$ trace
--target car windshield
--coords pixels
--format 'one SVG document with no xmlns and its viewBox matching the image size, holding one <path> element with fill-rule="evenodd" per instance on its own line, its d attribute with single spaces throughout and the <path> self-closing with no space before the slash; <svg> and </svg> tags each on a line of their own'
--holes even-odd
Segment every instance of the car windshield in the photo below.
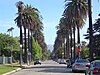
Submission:
<svg viewBox="0 0 100 75">
<path fill-rule="evenodd" d="M 35 59 L 34 61 L 39 61 L 39 59 Z"/>
<path fill-rule="evenodd" d="M 95 62 L 95 66 L 100 67 L 100 62 Z"/>
<path fill-rule="evenodd" d="M 79 59 L 81 60 L 77 60 L 76 62 L 81 63 L 89 63 L 89 61 L 84 59 Z"/>
</svg>

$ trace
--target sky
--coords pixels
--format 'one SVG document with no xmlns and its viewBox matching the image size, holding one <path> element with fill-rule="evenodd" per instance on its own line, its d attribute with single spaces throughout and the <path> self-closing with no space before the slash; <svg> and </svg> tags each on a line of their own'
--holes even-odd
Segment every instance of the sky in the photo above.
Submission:
<svg viewBox="0 0 100 75">
<path fill-rule="evenodd" d="M 43 21 L 44 31 L 43 31 L 45 38 L 45 42 L 48 44 L 54 44 L 54 43 L 56 36 L 56 27 L 59 23 L 59 21 L 62 16 L 64 9 L 65 5 L 64 7 L 65 3 L 64 0 L 20 0 L 24 2 L 24 4 L 28 4 L 31 5 L 39 10 L 41 15 L 42 15 L 43 19 Z M 4 33 L 8 34 L 7 29 L 11 28 L 9 27 L 14 27 L 13 35 L 15 36 L 19 36 L 19 30 L 14 21 L 14 20 L 17 16 L 16 12 L 17 14 L 16 2 L 20 1 L 18 0 L 1 0 L 0 3 L 0 33 Z M 92 0 L 92 11 L 93 23 L 96 21 L 94 20 L 98 18 L 98 14 L 100 13 L 100 2 L 97 1 L 99 0 Z M 88 21 L 86 21 L 86 23 L 82 29 L 81 30 L 81 41 L 85 39 L 84 38 L 83 34 L 85 34 L 88 27 Z"/>
</svg>

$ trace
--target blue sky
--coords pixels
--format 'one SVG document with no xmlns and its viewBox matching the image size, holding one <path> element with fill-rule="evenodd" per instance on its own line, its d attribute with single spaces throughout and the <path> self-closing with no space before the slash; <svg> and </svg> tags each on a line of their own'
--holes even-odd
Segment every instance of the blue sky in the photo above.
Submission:
<svg viewBox="0 0 100 75">
<path fill-rule="evenodd" d="M 38 8 L 43 18 L 44 30 L 43 32 L 45 37 L 45 42 L 48 44 L 54 44 L 54 41 L 56 37 L 56 28 L 55 28 L 58 24 L 64 9 L 64 0 L 21 0 L 25 3 L 23 4 L 30 4 L 34 7 Z M 16 25 L 14 21 L 14 20 L 16 17 L 17 9 L 15 5 L 19 0 L 1 0 L 0 5 L 0 33 L 7 33 L 7 29 L 11 27 L 14 27 L 14 36 L 19 36 L 19 30 Z M 92 4 L 93 8 L 93 23 L 95 19 L 98 18 L 98 14 L 100 13 L 100 2 L 97 1 L 99 0 L 93 0 Z M 81 40 L 84 40 L 83 34 L 85 34 L 88 27 L 88 20 L 85 25 L 81 31 Z"/>
</svg>

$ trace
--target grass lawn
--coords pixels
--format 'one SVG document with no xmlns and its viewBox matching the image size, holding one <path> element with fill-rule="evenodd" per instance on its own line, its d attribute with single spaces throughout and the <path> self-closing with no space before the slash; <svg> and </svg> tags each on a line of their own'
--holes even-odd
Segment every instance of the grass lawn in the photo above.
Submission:
<svg viewBox="0 0 100 75">
<path fill-rule="evenodd" d="M 19 66 L 13 65 L 1 65 L 0 68 L 0 75 L 11 71 L 16 69 L 20 67 Z"/>
</svg>

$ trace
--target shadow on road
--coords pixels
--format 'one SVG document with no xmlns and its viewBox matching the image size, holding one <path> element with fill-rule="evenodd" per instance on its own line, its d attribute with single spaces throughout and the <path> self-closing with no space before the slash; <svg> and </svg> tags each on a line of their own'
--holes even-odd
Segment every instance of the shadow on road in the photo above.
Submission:
<svg viewBox="0 0 100 75">
<path fill-rule="evenodd" d="M 41 69 L 35 72 L 39 72 L 52 73 L 72 73 L 71 69 L 68 69 L 67 66 L 34 66 L 26 69 Z"/>
</svg>

